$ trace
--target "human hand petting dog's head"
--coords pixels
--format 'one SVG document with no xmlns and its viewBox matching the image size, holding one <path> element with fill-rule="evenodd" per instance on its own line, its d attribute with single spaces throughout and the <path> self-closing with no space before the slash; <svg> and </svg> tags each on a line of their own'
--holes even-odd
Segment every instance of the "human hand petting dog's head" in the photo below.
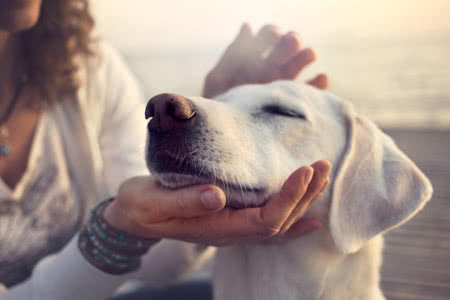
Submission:
<svg viewBox="0 0 450 300">
<path fill-rule="evenodd" d="M 266 25 L 260 29 L 258 33 L 253 34 L 249 24 L 243 24 L 239 33 L 235 39 L 227 49 L 217 64 L 208 74 L 205 80 L 203 91 L 203 96 L 207 98 L 212 98 L 227 91 L 232 88 L 243 84 L 268 83 L 277 80 L 290 80 L 295 79 L 302 70 L 308 65 L 315 61 L 316 55 L 314 51 L 310 48 L 301 48 L 300 36 L 294 32 L 282 34 L 279 28 L 273 25 Z M 319 74 L 307 82 L 307 83 L 320 89 L 326 89 L 328 85 L 328 77 L 324 74 Z"/>
</svg>

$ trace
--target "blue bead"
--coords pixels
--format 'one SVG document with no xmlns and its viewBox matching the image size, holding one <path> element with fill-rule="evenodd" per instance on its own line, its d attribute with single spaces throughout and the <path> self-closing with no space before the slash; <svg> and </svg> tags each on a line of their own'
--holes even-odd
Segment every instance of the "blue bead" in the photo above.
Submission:
<svg viewBox="0 0 450 300">
<path fill-rule="evenodd" d="M 0 155 L 4 156 L 8 156 L 10 152 L 10 147 L 7 145 L 4 145 L 0 146 Z"/>
</svg>

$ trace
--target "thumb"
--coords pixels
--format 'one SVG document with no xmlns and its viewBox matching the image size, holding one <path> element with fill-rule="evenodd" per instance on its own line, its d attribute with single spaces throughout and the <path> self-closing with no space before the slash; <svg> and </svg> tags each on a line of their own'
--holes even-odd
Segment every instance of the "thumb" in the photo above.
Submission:
<svg viewBox="0 0 450 300">
<path fill-rule="evenodd" d="M 156 206 L 159 216 L 154 216 L 158 219 L 166 219 L 176 217 L 198 217 L 215 212 L 224 208 L 226 203 L 226 198 L 224 192 L 216 186 L 212 185 L 201 185 L 173 190 L 166 189 L 161 187 L 154 193 L 152 198 L 157 199 L 158 202 Z M 153 222 L 158 221 L 153 218 Z"/>
</svg>

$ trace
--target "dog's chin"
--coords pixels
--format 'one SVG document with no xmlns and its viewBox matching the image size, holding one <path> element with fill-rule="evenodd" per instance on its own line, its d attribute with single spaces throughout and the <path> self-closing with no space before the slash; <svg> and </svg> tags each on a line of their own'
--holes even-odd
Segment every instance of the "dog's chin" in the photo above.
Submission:
<svg viewBox="0 0 450 300">
<path fill-rule="evenodd" d="M 265 188 L 261 187 L 256 187 L 226 182 L 219 179 L 209 179 L 187 174 L 169 173 L 152 173 L 159 181 L 161 185 L 169 189 L 177 189 L 200 184 L 212 184 L 217 186 L 225 192 L 226 196 L 226 206 L 231 208 L 238 209 L 264 206 L 268 199 L 268 194 Z"/>
</svg>

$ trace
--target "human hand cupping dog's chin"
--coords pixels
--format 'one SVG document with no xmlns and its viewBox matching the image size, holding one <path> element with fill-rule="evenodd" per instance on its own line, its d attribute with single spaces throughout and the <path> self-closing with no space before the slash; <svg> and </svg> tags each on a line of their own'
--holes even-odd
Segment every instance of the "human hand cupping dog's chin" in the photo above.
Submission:
<svg viewBox="0 0 450 300">
<path fill-rule="evenodd" d="M 265 241 L 278 241 L 288 238 L 298 237 L 320 228 L 321 224 L 319 220 L 302 218 L 312 203 L 319 198 L 321 193 L 328 183 L 331 165 L 328 161 L 318 161 L 312 165 L 301 167 L 291 174 L 284 184 L 280 192 L 272 197 L 263 207 L 240 209 L 236 210 L 226 207 L 226 198 L 224 192 L 214 185 L 198 185 L 175 190 L 170 190 L 161 186 L 159 182 L 151 176 L 134 177 L 122 184 L 115 200 L 106 208 L 104 217 L 112 226 L 131 234 L 147 238 L 166 238 L 217 246 L 231 245 L 241 243 Z"/>
<path fill-rule="evenodd" d="M 208 74 L 205 80 L 203 91 L 203 97 L 212 98 L 238 85 L 258 83 L 266 83 L 278 80 L 291 80 L 296 78 L 303 68 L 315 61 L 316 56 L 313 50 L 309 48 L 302 48 L 299 35 L 294 32 L 290 32 L 283 35 L 275 25 L 267 25 L 261 28 L 257 34 L 253 34 L 248 24 L 243 24 L 239 33 L 235 39 L 227 49 L 217 64 Z M 328 84 L 328 77 L 324 74 L 319 74 L 306 83 L 321 89 L 325 89 Z"/>
</svg>

